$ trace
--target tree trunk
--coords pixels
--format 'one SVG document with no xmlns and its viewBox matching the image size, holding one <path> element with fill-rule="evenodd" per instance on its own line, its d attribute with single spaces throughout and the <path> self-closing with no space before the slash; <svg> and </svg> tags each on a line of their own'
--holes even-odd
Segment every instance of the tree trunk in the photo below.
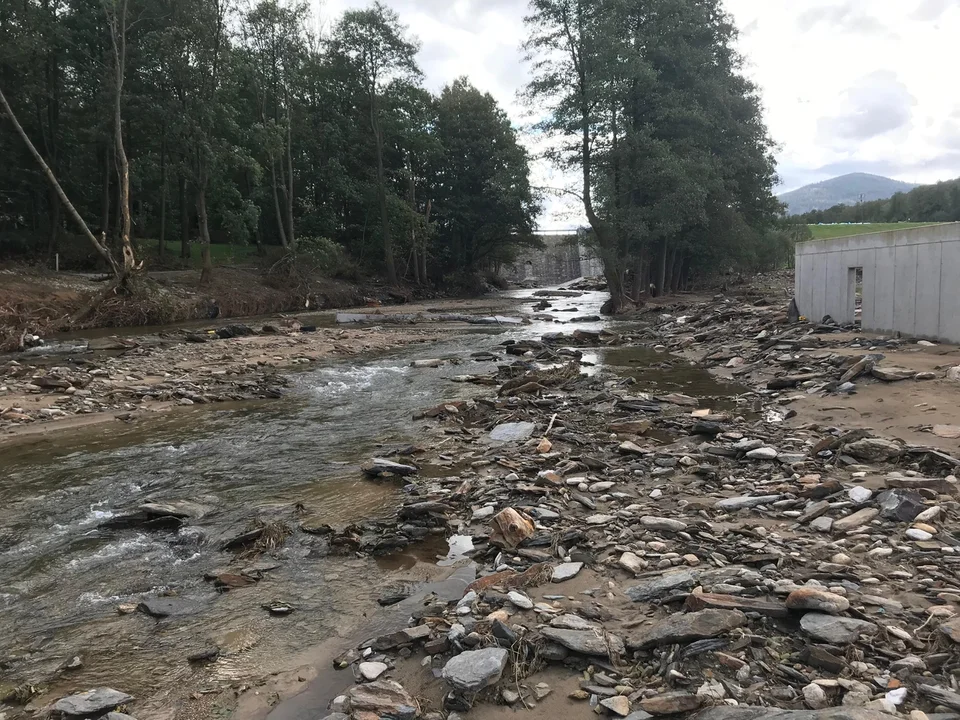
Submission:
<svg viewBox="0 0 960 720">
<path fill-rule="evenodd" d="M 161 187 L 160 218 L 158 248 L 158 254 L 161 261 L 164 259 L 166 252 L 166 220 L 167 198 L 167 167 L 165 131 L 162 131 L 160 154 L 160 176 Z"/>
<path fill-rule="evenodd" d="M 425 215 L 425 223 L 426 229 L 421 239 L 421 246 L 420 259 L 421 267 L 419 273 L 423 283 L 426 284 L 428 279 L 427 270 L 427 246 L 429 226 L 432 209 L 432 200 L 428 199 L 426 204 Z"/>
<path fill-rule="evenodd" d="M 200 282 L 201 285 L 207 284 L 212 278 L 213 269 L 210 251 L 210 241 L 206 203 L 205 192 L 205 188 L 202 182 L 198 185 L 196 206 L 197 204 L 197 209 L 202 251 L 202 266 Z"/>
<path fill-rule="evenodd" d="M 676 248 L 671 248 L 668 253 L 668 257 L 666 267 L 665 278 L 662 293 L 666 295 L 673 293 L 673 285 L 674 267 L 676 260 L 677 252 Z"/>
<path fill-rule="evenodd" d="M 671 291 L 673 293 L 679 292 L 680 288 L 681 279 L 685 257 L 675 253 L 677 255 L 674 259 L 672 277 L 670 285 Z"/>
<path fill-rule="evenodd" d="M 658 296 L 665 294 L 666 272 L 668 248 L 668 239 L 664 237 L 659 259 L 659 264 L 657 288 L 657 292 Z"/>
<path fill-rule="evenodd" d="M 187 196 L 187 181 L 185 173 L 182 171 L 179 180 L 179 195 L 180 215 L 181 237 L 181 249 L 180 256 L 183 260 L 191 258 L 191 250 L 189 242 L 190 218 Z"/>
<path fill-rule="evenodd" d="M 633 285 L 631 296 L 634 303 L 639 303 L 646 289 L 645 256 L 643 249 L 638 253 L 636 257 L 634 270 Z"/>
<path fill-rule="evenodd" d="M 289 246 L 284 224 L 284 218 L 280 205 L 275 162 L 271 161 L 271 167 L 272 189 L 276 216 L 280 240 L 283 248 L 288 250 Z"/>
<path fill-rule="evenodd" d="M 50 224 L 48 240 L 48 256 L 52 258 L 57 251 L 61 217 L 61 203 L 54 188 L 50 186 L 48 195 L 49 213 L 49 220 Z"/>
<path fill-rule="evenodd" d="M 124 278 L 135 270 L 135 260 L 131 238 L 131 205 L 130 198 L 129 165 L 123 141 L 121 109 L 122 93 L 125 69 L 127 0 L 116 0 L 120 8 L 114 7 L 112 18 L 108 15 L 111 22 L 111 36 L 113 47 L 115 68 L 114 129 L 114 141 L 118 164 L 119 198 L 121 213 L 120 239 L 122 244 L 123 266 Z"/>
<path fill-rule="evenodd" d="M 105 243 L 110 231 L 110 203 L 111 187 L 110 183 L 113 170 L 113 164 L 111 160 L 112 151 L 109 143 L 104 146 L 103 159 L 103 181 L 101 195 L 101 221 L 100 225 L 101 235 Z"/>
<path fill-rule="evenodd" d="M 388 282 L 394 286 L 398 284 L 389 219 L 386 196 L 386 182 L 383 156 L 384 152 L 384 143 L 382 130 L 378 119 L 375 94 L 371 93 L 371 124 L 375 136 L 377 167 L 377 195 L 381 218 L 381 228 L 384 250 L 384 257 Z"/>
<path fill-rule="evenodd" d="M 1 89 L 0 92 L 0 105 L 12 123 L 17 133 L 23 141 L 39 165 L 64 206 L 95 249 L 107 262 L 116 277 L 120 278 L 120 270 L 115 260 L 108 250 L 92 233 L 76 209 L 66 195 L 52 171 L 31 141 L 18 121 Z"/>
<path fill-rule="evenodd" d="M 286 153 L 288 177 L 286 197 L 287 201 L 286 205 L 287 219 L 288 226 L 287 231 L 288 240 L 291 251 L 296 251 L 296 240 L 294 224 L 294 178 L 292 162 L 292 119 L 290 115 L 290 102 L 288 97 L 287 102 L 287 136 Z"/>
</svg>

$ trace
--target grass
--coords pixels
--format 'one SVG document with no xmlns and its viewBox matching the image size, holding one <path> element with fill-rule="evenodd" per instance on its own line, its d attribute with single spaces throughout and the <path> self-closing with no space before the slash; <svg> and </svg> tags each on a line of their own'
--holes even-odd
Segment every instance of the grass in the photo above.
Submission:
<svg viewBox="0 0 960 720">
<path fill-rule="evenodd" d="M 809 225 L 814 240 L 828 239 L 854 235 L 858 235 L 895 230 L 901 230 L 937 224 L 926 222 L 904 222 L 900 223 L 878 223 L 856 224 Z"/>
</svg>

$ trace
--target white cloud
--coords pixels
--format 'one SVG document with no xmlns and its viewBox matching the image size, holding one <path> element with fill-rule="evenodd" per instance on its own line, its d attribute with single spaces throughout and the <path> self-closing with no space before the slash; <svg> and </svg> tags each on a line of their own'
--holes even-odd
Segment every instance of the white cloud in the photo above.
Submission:
<svg viewBox="0 0 960 720">
<path fill-rule="evenodd" d="M 760 86 L 768 128 L 779 145 L 779 168 L 785 190 L 847 172 L 866 170 L 913 182 L 930 182 L 960 176 L 960 97 L 949 81 L 957 57 L 956 38 L 960 37 L 960 0 L 725 0 L 741 32 L 739 48 L 747 60 L 747 74 Z M 517 95 L 529 78 L 520 47 L 527 34 L 521 21 L 527 9 L 524 0 L 385 0 L 422 43 L 421 62 L 429 89 L 436 91 L 462 74 L 468 76 L 477 87 L 492 94 L 519 125 L 526 119 Z M 549 201 L 542 225 L 552 227 L 580 223 L 575 199 Z M 321 14 L 330 21 L 348 7 L 364 7 L 370 3 L 355 0 L 325 0 Z M 535 167 L 535 183 L 553 186 L 564 184 L 564 175 L 542 164 Z"/>
</svg>

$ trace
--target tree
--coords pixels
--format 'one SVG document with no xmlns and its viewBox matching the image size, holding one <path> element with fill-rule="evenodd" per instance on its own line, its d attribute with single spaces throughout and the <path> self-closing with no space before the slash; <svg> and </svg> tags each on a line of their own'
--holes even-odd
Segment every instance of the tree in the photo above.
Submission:
<svg viewBox="0 0 960 720">
<path fill-rule="evenodd" d="M 443 90 L 438 101 L 436 136 L 444 151 L 438 173 L 434 211 L 439 241 L 452 265 L 472 273 L 486 260 L 510 261 L 515 248 L 524 245 L 539 245 L 533 234 L 534 220 L 540 209 L 530 186 L 528 158 L 507 116 L 490 94 L 482 93 L 470 84 L 466 78 L 460 78 Z"/>
<path fill-rule="evenodd" d="M 368 9 L 347 11 L 334 29 L 331 45 L 333 53 L 343 59 L 356 73 L 369 115 L 370 128 L 375 142 L 377 199 L 379 207 L 385 266 L 388 281 L 395 285 L 398 279 L 395 262 L 390 217 L 387 200 L 387 180 L 384 162 L 384 151 L 386 140 L 384 133 L 383 98 L 389 86 L 394 83 L 415 82 L 423 75 L 416 63 L 417 42 L 406 38 L 405 31 L 396 13 L 378 1 Z"/>
</svg>

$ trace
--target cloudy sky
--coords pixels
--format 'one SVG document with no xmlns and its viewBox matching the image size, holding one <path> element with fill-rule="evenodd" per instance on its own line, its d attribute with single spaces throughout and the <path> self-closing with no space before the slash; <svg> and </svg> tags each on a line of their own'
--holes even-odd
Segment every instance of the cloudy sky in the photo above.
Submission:
<svg viewBox="0 0 960 720">
<path fill-rule="evenodd" d="M 780 192 L 849 172 L 871 172 L 906 181 L 926 183 L 960 176 L 960 87 L 956 76 L 960 50 L 960 0 L 724 0 L 741 32 L 740 49 L 747 58 L 747 73 L 760 86 L 769 130 L 779 145 Z M 523 22 L 526 0 L 386 0 L 422 44 L 420 60 L 429 88 L 438 90 L 459 75 L 467 75 L 476 86 L 494 95 L 520 126 L 526 117 L 516 95 L 529 78 L 520 47 L 525 37 Z M 550 228 L 580 223 L 577 210 L 563 211 L 563 202 L 551 201 L 541 225 Z M 326 20 L 334 20 L 344 9 L 369 4 L 363 0 L 314 0 Z M 539 163 L 535 170 L 537 184 L 554 185 L 563 183 L 549 167 Z"/>
</svg>

